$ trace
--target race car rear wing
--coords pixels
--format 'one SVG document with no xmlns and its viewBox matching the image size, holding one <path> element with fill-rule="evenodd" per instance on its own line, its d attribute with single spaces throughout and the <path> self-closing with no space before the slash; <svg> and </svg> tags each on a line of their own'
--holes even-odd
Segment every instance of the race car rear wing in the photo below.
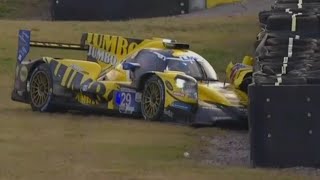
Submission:
<svg viewBox="0 0 320 180">
<path fill-rule="evenodd" d="M 89 49 L 89 45 L 86 45 L 84 40 L 81 39 L 81 42 L 78 44 L 71 43 L 51 42 L 39 41 L 35 41 L 31 40 L 31 31 L 29 30 L 21 30 L 19 31 L 18 44 L 18 50 L 17 59 L 20 64 L 26 58 L 30 51 L 30 48 L 33 47 L 45 48 L 60 49 L 66 49 L 73 50 L 88 51 Z"/>
<path fill-rule="evenodd" d="M 189 44 L 178 43 L 174 40 L 158 38 L 144 39 L 128 38 L 124 37 L 105 34 L 91 33 L 83 33 L 81 38 L 79 44 L 70 43 L 52 42 L 39 41 L 31 40 L 31 30 L 19 30 L 18 55 L 17 56 L 18 64 L 25 60 L 30 51 L 30 47 L 47 48 L 57 49 L 78 50 L 87 52 L 87 60 L 92 61 L 98 62 L 104 66 L 115 65 L 122 61 L 129 54 L 134 52 L 139 49 L 147 47 L 161 47 L 171 49 L 189 49 Z"/>
<path fill-rule="evenodd" d="M 41 47 L 45 48 L 62 49 L 79 50 L 87 51 L 89 48 L 89 46 L 80 44 L 63 43 L 50 42 L 34 41 L 30 41 L 30 46 L 33 47 Z"/>
</svg>

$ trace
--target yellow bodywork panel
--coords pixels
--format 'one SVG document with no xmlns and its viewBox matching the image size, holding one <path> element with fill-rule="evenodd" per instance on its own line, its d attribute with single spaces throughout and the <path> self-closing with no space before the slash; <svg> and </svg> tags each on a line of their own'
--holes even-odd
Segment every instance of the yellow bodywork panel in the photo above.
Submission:
<svg viewBox="0 0 320 180">
<path fill-rule="evenodd" d="M 142 49 L 148 48 L 161 49 L 166 49 L 164 43 L 164 39 L 152 38 L 154 39 L 134 40 L 119 36 L 105 35 L 89 33 L 85 42 L 90 46 L 89 53 L 97 57 L 97 62 L 68 59 L 64 59 L 58 60 L 59 63 L 55 69 L 55 75 L 61 66 L 64 65 L 68 67 L 65 72 L 62 78 L 61 85 L 74 90 L 74 86 L 73 81 L 76 75 L 72 70 L 83 73 L 81 80 L 77 85 L 81 86 L 91 79 L 95 81 L 89 83 L 87 88 L 99 94 L 106 102 L 107 109 L 115 109 L 114 102 L 110 99 L 114 91 L 120 89 L 121 85 L 131 86 L 130 72 L 122 69 L 122 64 L 125 59 L 129 57 L 134 57 Z M 198 91 L 197 98 L 189 97 L 183 90 L 177 86 L 176 81 L 177 76 L 186 77 L 186 73 L 173 71 L 152 72 L 162 80 L 165 90 L 165 109 L 176 102 L 184 102 L 190 104 L 196 104 L 200 101 L 208 102 L 228 106 L 237 107 L 247 105 L 248 99 L 246 94 L 238 89 L 246 74 L 251 72 L 253 68 L 239 68 L 235 64 L 230 63 L 227 68 L 227 76 L 231 78 L 232 84 L 225 87 L 224 83 L 220 82 L 204 82 L 198 81 Z M 98 104 L 99 100 L 95 100 L 79 92 L 75 99 L 79 102 L 88 105 L 94 105 Z M 173 49 L 173 55 L 177 57 L 182 56 L 199 56 L 191 51 Z M 243 59 L 245 63 L 249 64 L 252 59 L 248 58 Z M 108 53 L 108 58 L 104 53 Z M 50 61 L 49 57 L 47 60 Z"/>
<path fill-rule="evenodd" d="M 121 36 L 116 36 L 104 34 L 88 33 L 86 43 L 90 46 L 88 54 L 95 55 L 98 60 L 99 65 L 101 66 L 102 70 L 108 69 L 113 66 L 114 67 L 120 64 L 127 57 L 133 54 L 139 50 L 147 47 L 158 48 L 164 48 L 163 39 L 158 38 L 150 39 L 146 39 L 142 40 L 126 38 Z"/>
<path fill-rule="evenodd" d="M 165 90 L 165 108 L 171 105 L 175 102 L 178 101 L 192 104 L 196 104 L 197 103 L 197 99 L 194 99 L 189 97 L 184 93 L 182 89 L 177 87 L 175 79 L 176 79 L 177 75 L 186 75 L 182 72 L 170 71 L 169 71 L 162 72 L 156 72 L 155 74 L 164 82 Z"/>
<path fill-rule="evenodd" d="M 199 83 L 198 87 L 199 89 L 199 100 L 223 105 L 228 106 L 235 106 L 233 107 L 241 106 L 243 105 L 243 101 L 242 99 L 232 88 L 228 87 L 224 87 L 224 83 Z"/>
<path fill-rule="evenodd" d="M 248 56 L 245 56 L 242 63 L 239 63 L 233 64 L 231 61 L 228 65 L 226 69 L 226 73 L 227 79 L 235 88 L 239 88 L 242 83 L 244 80 L 244 78 L 251 74 L 253 72 L 253 68 L 252 66 L 253 62 L 253 58 Z"/>
<path fill-rule="evenodd" d="M 129 81 L 129 72 L 122 69 L 122 67 L 119 67 L 111 70 L 107 73 L 106 74 L 106 80 L 113 81 L 118 81 L 122 82 Z"/>
<path fill-rule="evenodd" d="M 56 75 L 59 68 L 62 64 L 67 66 L 71 68 L 66 71 L 70 71 L 72 69 L 73 69 L 86 75 L 90 78 L 95 79 L 97 79 L 98 78 L 100 73 L 101 73 L 101 66 L 98 64 L 97 63 L 84 60 L 66 59 L 62 59 L 60 60 L 58 65 L 54 71 L 54 75 L 55 73 Z"/>
</svg>

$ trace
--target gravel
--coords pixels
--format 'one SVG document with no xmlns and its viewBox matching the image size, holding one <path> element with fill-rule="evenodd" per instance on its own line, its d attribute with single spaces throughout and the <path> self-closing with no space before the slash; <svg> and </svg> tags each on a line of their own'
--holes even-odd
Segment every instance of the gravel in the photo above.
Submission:
<svg viewBox="0 0 320 180">
<path fill-rule="evenodd" d="M 202 164 L 218 167 L 233 167 L 248 168 L 252 168 L 250 162 L 250 150 L 249 135 L 248 131 L 236 130 L 226 130 L 222 133 L 218 133 L 211 136 L 202 136 L 200 139 L 201 143 L 201 147 L 194 152 L 192 152 L 191 158 L 195 159 Z M 292 173 L 298 175 L 306 176 L 311 177 L 320 178 L 320 169 L 315 168 L 297 167 L 292 168 L 274 169 L 267 168 L 267 170 L 276 170 L 280 172 L 287 173 Z"/>
<path fill-rule="evenodd" d="M 250 166 L 249 155 L 250 151 L 249 140 L 249 135 L 247 131 L 232 131 L 232 130 L 210 137 L 201 137 L 201 144 L 203 145 L 197 155 L 201 163 L 209 165 L 220 166 L 235 166 L 248 167 Z"/>
</svg>

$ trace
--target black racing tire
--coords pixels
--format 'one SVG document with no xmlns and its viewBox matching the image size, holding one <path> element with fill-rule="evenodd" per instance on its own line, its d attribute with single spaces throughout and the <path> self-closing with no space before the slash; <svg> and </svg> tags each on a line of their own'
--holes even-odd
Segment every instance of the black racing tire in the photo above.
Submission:
<svg viewBox="0 0 320 180">
<path fill-rule="evenodd" d="M 53 99 L 53 84 L 52 75 L 49 66 L 46 64 L 40 64 L 32 73 L 29 83 L 30 83 L 30 93 L 29 91 L 30 104 L 33 111 L 46 112 L 50 112 L 54 109 L 52 103 L 51 103 Z"/>
<path fill-rule="evenodd" d="M 268 51 L 269 52 L 288 52 L 288 45 L 275 45 L 273 46 L 265 46 L 265 47 Z M 316 46 L 303 46 L 295 45 L 297 46 L 293 46 L 292 49 L 293 52 L 304 52 L 310 50 L 317 51 L 318 49 L 318 47 Z"/>
<path fill-rule="evenodd" d="M 154 75 L 153 75 L 145 82 L 141 101 L 141 108 L 142 116 L 143 116 L 145 120 L 156 121 L 160 121 L 164 111 L 165 95 L 165 89 L 164 85 L 162 81 L 158 76 Z"/>
<path fill-rule="evenodd" d="M 266 65 L 260 65 L 261 69 L 260 71 L 266 74 L 271 75 L 281 74 L 282 72 L 282 70 L 283 64 L 270 64 Z M 292 71 L 297 71 L 297 70 L 302 72 L 302 71 L 306 72 L 312 70 L 312 66 L 308 64 L 288 64 L 287 68 L 286 69 L 286 74 L 291 72 Z"/>
<path fill-rule="evenodd" d="M 275 59 L 282 58 L 283 60 L 283 57 L 288 57 L 288 51 L 276 51 L 268 52 L 264 50 L 265 51 L 259 50 L 261 51 L 257 52 L 257 57 L 264 59 L 272 59 L 277 58 Z M 315 52 L 314 50 L 305 50 L 307 51 L 293 52 L 292 57 L 297 58 L 303 58 L 307 59 L 311 57 Z"/>
<path fill-rule="evenodd" d="M 273 15 L 287 15 L 290 13 L 285 11 L 287 10 L 283 9 L 275 9 L 273 10 L 263 11 L 259 12 L 259 22 L 263 24 L 266 24 L 268 20 L 269 17 Z M 290 9 L 291 12 L 296 14 L 297 13 L 301 13 L 309 15 L 315 15 L 316 13 L 316 12 L 310 9 L 306 9 L 302 8 L 301 9 L 297 8 L 298 9 Z"/>
<path fill-rule="evenodd" d="M 316 65 L 320 65 L 320 63 L 318 62 L 317 62 L 310 60 L 293 61 L 289 61 L 288 59 L 288 66 L 301 66 L 309 64 Z M 279 61 L 263 62 L 259 61 L 255 64 L 258 64 L 260 66 L 279 66 L 279 67 L 283 65 L 283 61 Z"/>
<path fill-rule="evenodd" d="M 300 39 L 319 39 L 319 33 L 312 33 L 314 32 L 309 33 L 301 32 L 303 33 L 290 32 L 282 31 L 284 32 L 279 31 L 275 32 L 276 31 L 266 31 L 267 35 L 267 39 L 274 38 L 284 39 L 293 38 L 295 39 L 297 35 L 298 35 Z"/>
<path fill-rule="evenodd" d="M 290 31 L 291 33 L 292 19 L 292 15 L 288 14 L 289 15 L 272 15 L 268 18 L 267 23 L 267 30 L 270 31 Z M 304 15 L 304 14 L 296 17 L 297 19 L 297 28 L 296 32 L 307 33 L 315 32 L 319 32 L 319 27 L 320 25 L 318 16 L 314 15 Z"/>
<path fill-rule="evenodd" d="M 297 52 L 293 51 L 293 55 L 291 56 L 295 57 L 295 56 L 299 57 L 304 55 L 308 55 L 309 54 L 310 56 L 316 52 L 313 50 L 304 50 L 306 51 L 301 51 Z M 288 56 L 288 51 L 282 51 L 278 50 L 280 51 L 273 51 L 269 53 L 268 54 L 268 55 L 273 56 L 281 56 L 285 57 Z"/>
<path fill-rule="evenodd" d="M 274 75 L 268 75 L 261 72 L 256 72 L 258 73 L 254 73 L 253 78 L 255 80 L 253 80 L 256 85 L 263 85 L 274 84 L 279 81 L 277 79 L 278 77 Z M 283 75 L 282 78 L 282 83 L 280 84 L 287 85 L 305 84 L 307 84 L 307 80 L 306 78 L 302 76 L 292 75 Z"/>
<path fill-rule="evenodd" d="M 275 3 L 280 4 L 293 3 L 298 4 L 299 2 L 299 0 L 276 0 Z M 304 5 L 306 3 L 320 3 L 320 0 L 303 0 Z"/>
<path fill-rule="evenodd" d="M 260 56 L 256 57 L 258 59 L 258 61 L 265 62 L 283 62 L 284 60 L 284 56 Z M 293 62 L 298 62 L 303 60 L 307 60 L 311 59 L 309 55 L 304 54 L 304 55 L 292 57 L 288 59 L 288 61 Z"/>
<path fill-rule="evenodd" d="M 318 41 L 317 39 L 307 38 L 303 39 L 294 39 L 293 41 L 293 45 L 296 46 L 313 46 L 310 48 L 317 48 L 318 44 L 317 45 Z M 289 43 L 289 38 L 270 38 L 266 40 L 265 44 L 266 46 L 283 45 L 288 45 Z"/>
<path fill-rule="evenodd" d="M 270 7 L 273 9 L 295 9 L 299 8 L 298 3 L 277 3 L 273 5 Z M 320 6 L 320 3 L 304 3 L 302 7 L 306 9 L 314 9 L 319 10 Z"/>
</svg>

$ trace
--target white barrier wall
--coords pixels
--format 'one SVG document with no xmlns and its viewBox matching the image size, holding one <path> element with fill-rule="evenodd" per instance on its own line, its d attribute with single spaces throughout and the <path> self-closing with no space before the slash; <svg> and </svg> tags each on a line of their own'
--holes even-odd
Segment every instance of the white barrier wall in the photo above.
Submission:
<svg viewBox="0 0 320 180">
<path fill-rule="evenodd" d="M 206 9 L 206 0 L 189 0 L 189 11 L 192 12 L 199 10 Z"/>
</svg>

